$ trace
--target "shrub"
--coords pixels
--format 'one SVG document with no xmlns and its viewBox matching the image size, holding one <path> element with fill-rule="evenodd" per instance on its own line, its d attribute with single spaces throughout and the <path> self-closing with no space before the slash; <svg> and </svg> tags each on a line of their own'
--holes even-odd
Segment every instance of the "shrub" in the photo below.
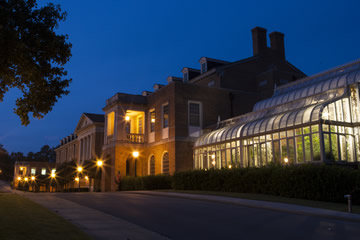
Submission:
<svg viewBox="0 0 360 240">
<path fill-rule="evenodd" d="M 120 188 L 120 189 L 124 191 L 133 190 L 145 190 L 166 189 L 170 189 L 171 187 L 171 177 L 167 175 L 158 175 L 154 176 L 132 177 L 127 176 L 121 179 Z"/>
</svg>

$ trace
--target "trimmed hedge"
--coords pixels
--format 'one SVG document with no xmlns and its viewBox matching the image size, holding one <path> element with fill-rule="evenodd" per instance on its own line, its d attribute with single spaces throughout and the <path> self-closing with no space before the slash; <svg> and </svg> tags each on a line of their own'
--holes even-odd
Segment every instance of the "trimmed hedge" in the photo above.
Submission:
<svg viewBox="0 0 360 240">
<path fill-rule="evenodd" d="M 121 179 L 120 188 L 120 189 L 124 191 L 133 190 L 148 190 L 167 189 L 171 189 L 172 180 L 170 175 L 157 175 L 155 176 L 133 177 L 128 176 Z"/>
<path fill-rule="evenodd" d="M 232 192 L 251 193 L 275 195 L 284 197 L 335 202 L 344 202 L 344 195 L 349 193 L 353 195 L 353 202 L 360 205 L 360 171 L 348 168 L 318 164 L 303 164 L 301 165 L 291 165 L 287 166 L 277 165 L 271 165 L 259 168 L 212 169 L 208 170 L 194 170 L 175 173 L 172 179 L 172 187 L 176 190 L 192 190 L 215 191 Z"/>
</svg>

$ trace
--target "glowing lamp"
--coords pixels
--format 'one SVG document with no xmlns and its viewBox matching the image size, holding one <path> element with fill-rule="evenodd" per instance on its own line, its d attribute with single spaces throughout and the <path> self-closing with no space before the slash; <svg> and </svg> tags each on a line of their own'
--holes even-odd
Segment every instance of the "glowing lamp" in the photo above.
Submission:
<svg viewBox="0 0 360 240">
<path fill-rule="evenodd" d="M 89 180 L 88 176 L 85 176 L 85 179 L 88 180 Z"/>
<path fill-rule="evenodd" d="M 215 154 L 212 154 L 211 157 L 213 159 L 215 159 Z"/>
<path fill-rule="evenodd" d="M 80 165 L 77 169 L 78 172 L 82 172 L 83 169 Z"/>
<path fill-rule="evenodd" d="M 130 117 L 129 116 L 125 116 L 125 120 L 128 121 L 130 120 Z"/>
<path fill-rule="evenodd" d="M 79 177 L 76 177 L 75 180 L 77 182 L 79 182 Z"/>
<path fill-rule="evenodd" d="M 132 154 L 134 158 L 137 158 L 139 156 L 139 152 L 136 151 L 135 150 Z"/>
<path fill-rule="evenodd" d="M 35 176 L 32 176 L 31 179 L 33 182 L 35 180 Z"/>
<path fill-rule="evenodd" d="M 55 176 L 56 176 L 54 172 L 51 173 L 51 178 L 55 178 Z"/>
<path fill-rule="evenodd" d="M 229 165 L 228 168 L 231 169 L 232 167 L 232 165 Z"/>
<path fill-rule="evenodd" d="M 151 123 L 155 123 L 155 118 L 152 118 L 151 121 Z"/>
<path fill-rule="evenodd" d="M 23 179 L 26 181 L 28 181 L 28 178 L 26 177 Z"/>
<path fill-rule="evenodd" d="M 97 166 L 101 167 L 103 165 L 103 161 L 101 160 L 97 160 L 96 165 L 97 163 Z"/>
<path fill-rule="evenodd" d="M 21 177 L 19 177 L 16 179 L 20 181 L 21 179 Z"/>
<path fill-rule="evenodd" d="M 212 162 L 212 165 L 216 165 L 214 164 L 216 163 L 214 159 Z"/>
<path fill-rule="evenodd" d="M 284 162 L 287 163 L 288 163 L 289 159 L 288 161 L 288 158 L 284 158 Z"/>
</svg>

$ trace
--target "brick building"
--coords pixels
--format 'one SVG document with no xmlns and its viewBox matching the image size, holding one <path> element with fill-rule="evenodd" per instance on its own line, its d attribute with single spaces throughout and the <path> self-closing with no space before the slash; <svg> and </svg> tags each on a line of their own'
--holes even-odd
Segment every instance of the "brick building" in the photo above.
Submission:
<svg viewBox="0 0 360 240">
<path fill-rule="evenodd" d="M 180 171 L 193 168 L 193 145 L 196 138 L 213 128 L 220 119 L 227 119 L 251 111 L 255 103 L 265 98 L 272 96 L 275 87 L 306 76 L 285 59 L 284 40 L 284 34 L 277 32 L 270 33 L 270 47 L 267 46 L 267 35 L 265 29 L 257 27 L 252 30 L 253 44 L 253 57 L 233 62 L 203 57 L 199 59 L 200 69 L 195 69 L 184 67 L 181 71 L 183 75 L 182 78 L 169 76 L 167 85 L 155 84 L 153 92 L 144 91 L 141 95 L 118 93 L 106 101 L 104 109 L 105 115 L 104 144 L 102 148 L 102 158 L 105 162 L 102 183 L 102 191 L 116 191 L 115 176 L 120 170 L 121 175 L 139 176 L 151 174 L 172 174 L 176 171 Z"/>
</svg>

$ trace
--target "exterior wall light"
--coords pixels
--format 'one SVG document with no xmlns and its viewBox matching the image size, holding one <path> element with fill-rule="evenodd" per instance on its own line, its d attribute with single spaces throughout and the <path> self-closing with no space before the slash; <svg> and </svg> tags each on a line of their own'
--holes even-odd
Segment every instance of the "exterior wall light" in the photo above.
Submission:
<svg viewBox="0 0 360 240">
<path fill-rule="evenodd" d="M 80 165 L 77 169 L 78 172 L 82 172 L 83 169 Z"/>
<path fill-rule="evenodd" d="M 289 161 L 289 159 L 288 158 L 284 158 L 284 162 L 287 164 Z"/>
<path fill-rule="evenodd" d="M 138 151 L 134 151 L 132 154 L 134 158 L 140 157 L 139 156 L 139 152 Z"/>
<path fill-rule="evenodd" d="M 76 177 L 75 180 L 77 182 L 79 182 L 79 177 Z"/>
<path fill-rule="evenodd" d="M 31 180 L 34 181 L 35 180 L 35 176 L 31 176 Z"/>
<path fill-rule="evenodd" d="M 130 120 L 130 116 L 125 115 L 127 116 L 125 116 L 125 121 L 129 121 Z"/>
<path fill-rule="evenodd" d="M 17 180 L 20 181 L 21 181 L 21 177 L 18 177 Z"/>
<path fill-rule="evenodd" d="M 96 164 L 97 164 L 98 167 L 101 167 L 103 165 L 103 161 L 101 160 L 97 160 Z"/>
<path fill-rule="evenodd" d="M 228 168 L 231 169 L 232 167 L 232 165 L 229 165 Z"/>
<path fill-rule="evenodd" d="M 23 167 L 20 167 L 21 172 L 23 169 Z"/>
<path fill-rule="evenodd" d="M 155 123 L 155 118 L 152 118 L 151 121 L 151 123 Z"/>
<path fill-rule="evenodd" d="M 55 178 L 56 176 L 56 175 L 53 171 L 51 174 L 51 178 Z"/>
<path fill-rule="evenodd" d="M 88 180 L 89 180 L 88 176 L 85 176 L 85 179 Z"/>
<path fill-rule="evenodd" d="M 25 177 L 24 180 L 27 181 L 28 181 L 28 177 Z"/>
</svg>

